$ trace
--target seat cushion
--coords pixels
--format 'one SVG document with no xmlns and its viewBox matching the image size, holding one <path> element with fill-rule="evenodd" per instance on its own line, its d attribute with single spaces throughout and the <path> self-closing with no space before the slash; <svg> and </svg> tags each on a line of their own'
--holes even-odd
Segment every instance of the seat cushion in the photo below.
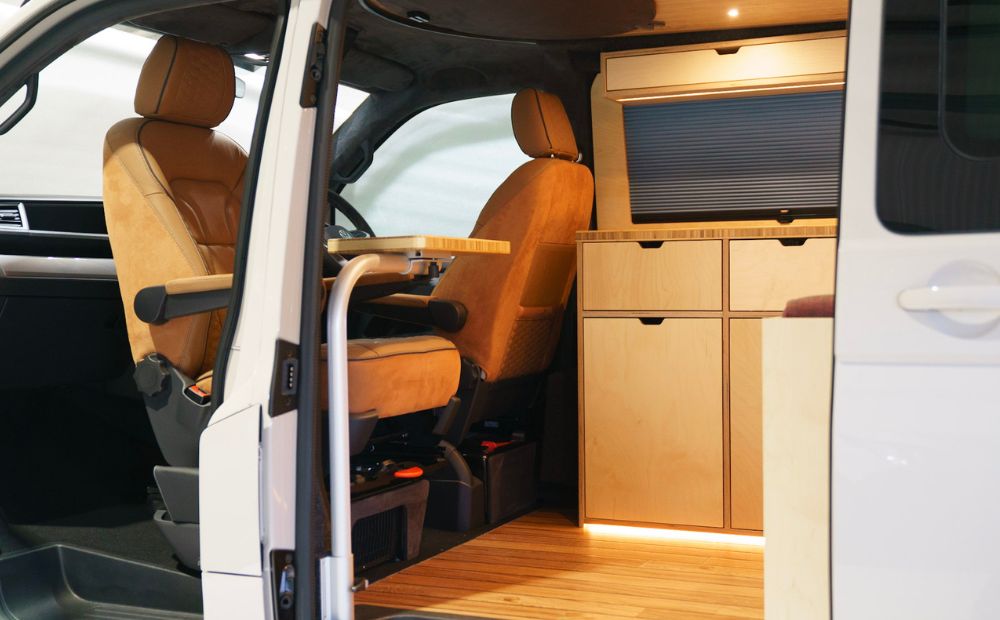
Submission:
<svg viewBox="0 0 1000 620">
<path fill-rule="evenodd" d="M 456 346 L 450 341 L 440 337 L 427 335 L 401 338 L 350 340 L 348 346 L 349 396 L 349 411 L 354 414 L 375 411 L 380 418 L 390 417 L 444 406 L 457 391 L 460 372 L 460 357 Z"/>
<path fill-rule="evenodd" d="M 457 393 L 460 371 L 460 357 L 455 345 L 446 339 L 435 336 L 415 336 L 402 338 L 352 340 L 348 341 L 349 413 L 356 414 L 374 411 L 382 418 L 417 412 L 443 406 Z M 328 396 L 327 385 L 327 346 L 321 348 L 321 406 L 326 409 Z M 208 371 L 197 378 L 196 385 L 208 394 L 212 393 L 212 372 Z"/>
</svg>

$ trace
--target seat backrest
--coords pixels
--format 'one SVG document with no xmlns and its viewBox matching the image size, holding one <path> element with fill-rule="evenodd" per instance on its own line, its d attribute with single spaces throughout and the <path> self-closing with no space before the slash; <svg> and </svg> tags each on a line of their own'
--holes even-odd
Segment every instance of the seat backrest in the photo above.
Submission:
<svg viewBox="0 0 1000 620">
<path fill-rule="evenodd" d="M 511 253 L 506 256 L 465 256 L 457 258 L 442 277 L 432 296 L 460 301 L 469 309 L 466 324 L 459 332 L 442 334 L 456 343 L 463 357 L 470 359 L 484 371 L 488 381 L 514 378 L 540 372 L 549 365 L 558 340 L 559 328 L 576 271 L 575 231 L 588 228 L 593 202 L 594 182 L 589 168 L 576 162 L 579 155 L 573 131 L 561 101 L 555 95 L 528 88 L 517 93 L 512 103 L 512 125 L 520 148 L 533 159 L 515 170 L 490 198 L 479 217 L 471 236 L 511 242 Z"/>
<path fill-rule="evenodd" d="M 247 155 L 233 140 L 212 130 L 228 116 L 235 98 L 235 76 L 232 60 L 223 49 L 167 35 L 157 42 L 141 71 L 134 102 L 135 112 L 141 116 L 120 121 L 108 131 L 104 146 L 103 192 L 105 216 L 123 302 L 130 344 L 136 362 L 155 351 L 192 378 L 212 369 L 225 311 L 176 319 L 158 327 L 139 321 L 132 304 L 139 290 L 179 278 L 232 272 Z"/>
</svg>

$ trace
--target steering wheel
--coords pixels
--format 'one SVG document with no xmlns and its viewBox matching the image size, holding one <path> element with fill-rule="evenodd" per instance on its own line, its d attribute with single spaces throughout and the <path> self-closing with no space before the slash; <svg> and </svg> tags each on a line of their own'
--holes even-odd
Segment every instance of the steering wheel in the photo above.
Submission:
<svg viewBox="0 0 1000 620">
<path fill-rule="evenodd" d="M 344 215 L 353 226 L 354 230 L 331 223 L 325 227 L 322 251 L 323 259 L 323 273 L 324 277 L 336 276 L 347 261 L 339 255 L 331 255 L 327 250 L 326 242 L 331 238 L 337 236 L 342 238 L 375 237 L 374 231 L 371 226 L 351 203 L 339 193 L 331 189 L 327 192 L 331 209 L 331 221 L 333 217 L 333 211 L 337 211 Z"/>
<path fill-rule="evenodd" d="M 375 236 L 374 230 L 355 207 L 345 198 L 338 192 L 331 190 L 328 193 L 332 209 L 338 211 L 343 214 L 354 227 L 354 233 L 364 233 L 364 236 L 371 237 Z M 351 236 L 363 236 L 357 234 Z"/>
</svg>

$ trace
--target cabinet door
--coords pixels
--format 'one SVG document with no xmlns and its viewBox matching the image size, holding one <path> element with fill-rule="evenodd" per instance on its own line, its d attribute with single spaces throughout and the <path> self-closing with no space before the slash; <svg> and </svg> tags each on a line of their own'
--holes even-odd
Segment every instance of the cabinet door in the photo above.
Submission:
<svg viewBox="0 0 1000 620">
<path fill-rule="evenodd" d="M 586 318 L 584 322 L 584 405 L 585 513 L 587 518 L 712 527 L 723 527 L 722 328 L 721 319 L 665 319 L 654 325 L 636 318 Z"/>
<path fill-rule="evenodd" d="M 730 456 L 731 478 L 731 519 L 733 528 L 763 530 L 762 435 L 761 319 L 732 319 L 730 323 Z"/>
</svg>

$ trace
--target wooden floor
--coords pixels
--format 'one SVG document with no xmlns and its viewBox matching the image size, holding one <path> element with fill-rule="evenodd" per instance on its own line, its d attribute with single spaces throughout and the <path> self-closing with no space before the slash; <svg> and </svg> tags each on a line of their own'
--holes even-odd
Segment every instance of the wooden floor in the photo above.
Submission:
<svg viewBox="0 0 1000 620">
<path fill-rule="evenodd" d="M 376 583 L 356 597 L 357 603 L 493 618 L 763 618 L 763 555 L 761 547 L 734 544 L 650 539 L 585 531 L 564 515 L 539 510 Z"/>
</svg>

